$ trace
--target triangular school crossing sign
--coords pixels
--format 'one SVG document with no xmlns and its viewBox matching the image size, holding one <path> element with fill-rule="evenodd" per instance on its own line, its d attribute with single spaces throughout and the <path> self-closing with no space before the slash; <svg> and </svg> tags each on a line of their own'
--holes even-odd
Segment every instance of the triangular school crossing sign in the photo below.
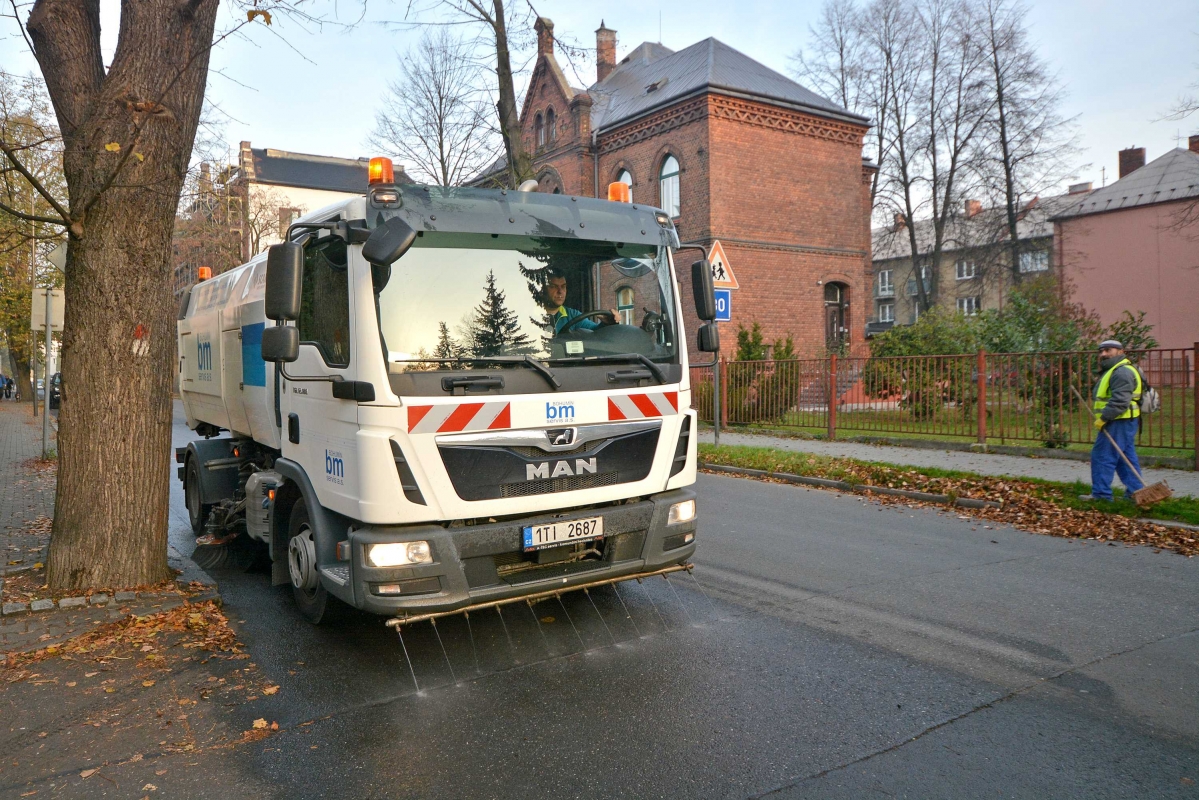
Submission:
<svg viewBox="0 0 1199 800">
<path fill-rule="evenodd" d="M 739 284 L 731 268 L 722 246 L 718 240 L 714 240 L 708 256 L 712 271 L 714 288 L 739 289 Z"/>
</svg>

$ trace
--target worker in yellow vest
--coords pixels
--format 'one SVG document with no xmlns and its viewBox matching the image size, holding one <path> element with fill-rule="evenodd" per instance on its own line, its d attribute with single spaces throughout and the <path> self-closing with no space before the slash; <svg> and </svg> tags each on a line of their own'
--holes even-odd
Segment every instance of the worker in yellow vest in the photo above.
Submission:
<svg viewBox="0 0 1199 800">
<path fill-rule="evenodd" d="M 1115 340 L 1107 340 L 1099 344 L 1100 358 L 1100 377 L 1092 396 L 1097 436 L 1091 452 L 1092 492 L 1080 499 L 1112 501 L 1112 477 L 1117 474 L 1125 488 L 1125 496 L 1129 497 L 1144 486 L 1138 475 L 1140 468 L 1135 449 L 1135 439 L 1139 429 L 1141 409 L 1140 403 L 1145 386 L 1144 380 L 1139 371 L 1125 355 L 1122 343 Z M 1135 471 L 1120 457 L 1120 450 L 1125 454 Z"/>
</svg>

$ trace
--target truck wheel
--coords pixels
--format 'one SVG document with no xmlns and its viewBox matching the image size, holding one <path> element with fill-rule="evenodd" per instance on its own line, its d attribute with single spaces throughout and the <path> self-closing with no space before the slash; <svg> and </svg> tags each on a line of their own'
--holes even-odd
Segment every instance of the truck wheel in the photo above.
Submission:
<svg viewBox="0 0 1199 800">
<path fill-rule="evenodd" d="M 191 526 L 195 535 L 200 536 L 204 531 L 212 506 L 201 501 L 201 487 L 198 460 L 193 457 L 188 459 L 184 481 L 185 501 Z"/>
<path fill-rule="evenodd" d="M 295 601 L 300 612 L 310 623 L 317 624 L 329 621 L 336 607 L 337 600 L 331 597 L 320 581 L 317 564 L 314 534 L 311 527 L 305 502 L 302 497 L 293 504 L 289 520 L 288 568 Z"/>
</svg>

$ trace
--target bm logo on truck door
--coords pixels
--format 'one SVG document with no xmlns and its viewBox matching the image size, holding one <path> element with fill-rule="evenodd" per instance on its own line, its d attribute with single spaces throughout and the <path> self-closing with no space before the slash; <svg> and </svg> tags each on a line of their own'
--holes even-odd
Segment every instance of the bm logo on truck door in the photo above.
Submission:
<svg viewBox="0 0 1199 800">
<path fill-rule="evenodd" d="M 552 473 L 550 467 L 550 462 L 543 462 L 539 464 L 526 464 L 526 480 L 545 479 L 581 475 L 586 473 L 593 474 L 597 473 L 596 457 L 586 459 L 575 459 L 573 470 L 569 461 L 560 461 L 554 462 Z"/>
<path fill-rule="evenodd" d="M 339 485 L 344 485 L 345 470 L 343 457 L 341 452 L 337 451 L 330 451 L 325 449 L 325 468 L 327 481 Z"/>
<path fill-rule="evenodd" d="M 197 378 L 201 381 L 211 382 L 213 380 L 212 369 L 212 350 L 210 338 L 207 334 L 199 334 L 197 337 Z"/>
</svg>

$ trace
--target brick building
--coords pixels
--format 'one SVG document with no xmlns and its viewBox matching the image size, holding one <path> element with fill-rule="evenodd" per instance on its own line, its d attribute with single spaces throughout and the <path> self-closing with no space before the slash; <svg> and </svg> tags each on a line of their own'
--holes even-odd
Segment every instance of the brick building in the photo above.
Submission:
<svg viewBox="0 0 1199 800">
<path fill-rule="evenodd" d="M 869 181 L 873 167 L 862 160 L 862 141 L 870 123 L 711 37 L 677 52 L 656 43 L 642 43 L 616 62 L 616 32 L 602 25 L 597 31 L 597 82 L 587 89 L 572 87 L 555 59 L 552 21 L 537 20 L 538 54 L 521 114 L 523 139 L 532 154 L 540 191 L 605 197 L 609 182 L 628 182 L 634 203 L 649 203 L 672 214 L 683 243 L 707 250 L 718 240 L 741 287 L 732 293 L 732 323 L 723 326 L 722 344 L 726 357 L 735 350 L 735 328 L 759 321 L 768 342 L 792 335 L 800 355 L 821 355 L 829 344 L 860 348 L 871 309 Z M 689 263 L 701 255 L 695 250 L 680 253 L 677 264 L 690 309 Z M 611 297 L 611 308 L 636 299 Z"/>
<path fill-rule="evenodd" d="M 174 291 L 177 298 L 196 280 L 198 267 L 209 266 L 216 275 L 244 263 L 283 238 L 288 227 L 296 218 L 327 205 L 366 193 L 369 158 L 345 158 L 297 153 L 270 148 L 253 148 L 248 140 L 240 143 L 237 163 L 218 168 L 202 163 L 194 194 L 177 219 L 174 240 Z M 401 165 L 396 166 L 396 180 L 401 183 L 413 183 Z"/>
</svg>

